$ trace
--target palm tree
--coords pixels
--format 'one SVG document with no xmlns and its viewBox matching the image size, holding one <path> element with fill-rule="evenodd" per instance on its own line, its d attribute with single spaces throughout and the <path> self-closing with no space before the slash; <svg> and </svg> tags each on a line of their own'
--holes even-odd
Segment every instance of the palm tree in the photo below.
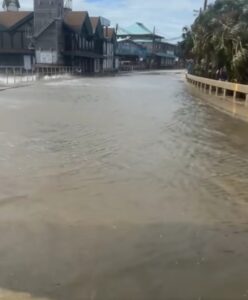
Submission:
<svg viewBox="0 0 248 300">
<path fill-rule="evenodd" d="M 187 53 L 193 53 L 195 61 L 200 66 L 203 73 L 209 68 L 209 65 L 216 69 L 224 66 L 228 69 L 229 78 L 232 80 L 237 80 L 241 82 L 248 82 L 248 72 L 246 67 L 248 64 L 248 0 L 216 0 L 214 4 L 208 6 L 206 10 L 196 18 L 194 23 L 189 30 L 192 42 L 192 49 Z M 184 31 L 183 39 L 185 43 L 189 38 L 188 33 Z M 208 3 L 205 0 L 203 4 Z"/>
<path fill-rule="evenodd" d="M 209 0 L 204 0 L 204 11 L 207 9 L 208 1 Z"/>
</svg>

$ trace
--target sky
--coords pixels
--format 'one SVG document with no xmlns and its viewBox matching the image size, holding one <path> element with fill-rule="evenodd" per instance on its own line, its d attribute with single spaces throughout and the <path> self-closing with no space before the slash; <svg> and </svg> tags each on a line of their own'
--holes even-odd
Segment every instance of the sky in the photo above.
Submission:
<svg viewBox="0 0 248 300">
<path fill-rule="evenodd" d="M 164 36 L 169 39 L 181 36 L 182 29 L 185 25 L 189 25 L 193 22 L 194 18 L 193 10 L 198 9 L 203 6 L 204 0 L 73 0 L 73 10 L 87 10 L 91 16 L 103 16 L 107 18 L 111 21 L 112 26 L 118 24 L 121 28 L 130 25 L 136 22 L 141 22 L 151 29 L 152 31 L 155 26 L 156 33 Z M 21 5 L 22 9 L 31 9 L 32 7 L 33 0 L 19 0 Z M 210 4 L 215 0 L 209 0 Z"/>
</svg>

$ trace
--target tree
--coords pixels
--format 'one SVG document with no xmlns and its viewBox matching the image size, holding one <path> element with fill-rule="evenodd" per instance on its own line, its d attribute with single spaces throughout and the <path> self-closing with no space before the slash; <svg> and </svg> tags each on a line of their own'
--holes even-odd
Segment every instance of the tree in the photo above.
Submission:
<svg viewBox="0 0 248 300">
<path fill-rule="evenodd" d="M 214 4 L 208 6 L 207 10 L 202 12 L 196 19 L 194 23 L 189 30 L 192 41 L 192 48 L 186 50 L 185 55 L 192 52 L 196 66 L 201 66 L 202 75 L 206 75 L 207 70 L 210 68 L 216 70 L 222 67 L 226 67 L 227 69 L 229 79 L 244 83 L 248 83 L 248 73 L 247 69 L 248 63 L 248 0 L 216 0 Z M 183 42 L 185 45 L 189 45 L 189 33 L 185 34 L 185 28 L 183 31 Z"/>
</svg>

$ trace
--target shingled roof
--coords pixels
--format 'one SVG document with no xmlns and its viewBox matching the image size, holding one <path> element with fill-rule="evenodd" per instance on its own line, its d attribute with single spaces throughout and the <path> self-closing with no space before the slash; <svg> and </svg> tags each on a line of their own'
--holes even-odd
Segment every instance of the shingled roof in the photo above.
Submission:
<svg viewBox="0 0 248 300">
<path fill-rule="evenodd" d="M 110 39 L 112 39 L 115 33 L 115 29 L 113 28 L 108 27 L 107 29 L 105 26 L 104 31 L 104 37 Z"/>
<path fill-rule="evenodd" d="M 95 33 L 97 27 L 100 20 L 100 17 L 90 17 L 91 25 L 92 23 L 93 33 Z"/>
<path fill-rule="evenodd" d="M 15 12 L 9 11 L 1 11 L 0 14 L 0 25 L 3 27 L 8 29 L 12 27 L 20 22 L 27 17 L 32 14 L 32 12 L 24 11 L 19 11 Z"/>
<path fill-rule="evenodd" d="M 64 21 L 67 26 L 71 27 L 71 28 L 76 30 L 81 29 L 82 26 L 88 15 L 89 14 L 85 11 L 70 11 L 72 12 L 67 12 L 65 15 Z"/>
</svg>

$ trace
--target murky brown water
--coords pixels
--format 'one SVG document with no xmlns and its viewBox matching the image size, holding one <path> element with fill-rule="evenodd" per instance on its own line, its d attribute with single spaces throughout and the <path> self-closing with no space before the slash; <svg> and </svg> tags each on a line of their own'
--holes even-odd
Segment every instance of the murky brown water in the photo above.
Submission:
<svg viewBox="0 0 248 300">
<path fill-rule="evenodd" d="M 181 75 L 173 73 L 154 74 L 150 73 L 111 78 L 67 80 L 40 84 L 30 87 L 6 91 L 0 94 L 0 299 L 99 300 L 170 300 L 189 299 L 236 300 L 248 298 L 248 125 L 216 111 L 190 96 Z"/>
</svg>

